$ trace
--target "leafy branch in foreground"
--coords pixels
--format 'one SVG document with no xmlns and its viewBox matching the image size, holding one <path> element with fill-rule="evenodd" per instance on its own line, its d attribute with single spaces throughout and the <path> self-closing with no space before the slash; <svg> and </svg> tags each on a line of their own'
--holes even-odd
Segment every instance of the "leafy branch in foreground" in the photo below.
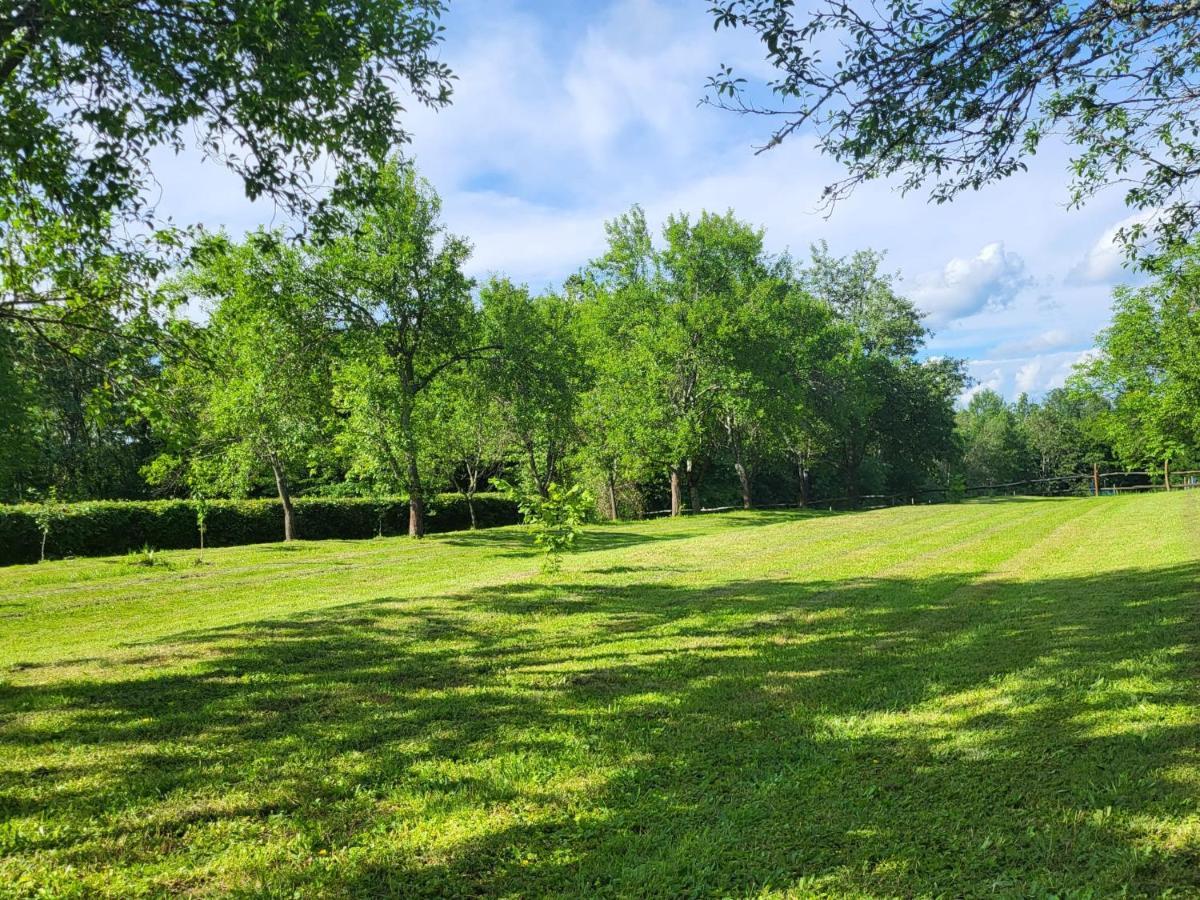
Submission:
<svg viewBox="0 0 1200 900">
<path fill-rule="evenodd" d="M 716 28 L 743 28 L 759 37 L 778 76 L 757 88 L 726 64 L 709 81 L 709 103 L 738 112 L 771 117 L 775 123 L 765 150 L 801 133 L 815 132 L 819 147 L 846 167 L 847 176 L 826 188 L 825 200 L 830 206 L 866 180 L 896 176 L 905 191 L 930 185 L 932 199 L 939 203 L 1021 171 L 1046 138 L 1055 134 L 1073 146 L 1071 200 L 1077 207 L 1108 185 L 1124 185 L 1126 204 L 1144 213 L 1121 234 L 1132 252 L 1143 252 L 1147 238 L 1172 246 L 1200 228 L 1200 203 L 1192 187 L 1200 173 L 1200 134 L 1194 126 L 1196 78 L 1200 71 L 1200 3 L 1145 0 L 1067 4 L 1057 0 L 974 0 L 952 3 L 893 0 L 872 4 L 825 0 L 800 13 L 790 0 L 717 0 L 710 8 Z"/>
<path fill-rule="evenodd" d="M 350 172 L 371 165 L 408 140 L 401 95 L 435 108 L 450 102 L 451 72 L 435 56 L 441 37 L 442 0 L 174 0 L 168 4 L 151 0 L 16 0 L 0 13 L 0 320 L 49 314 L 68 325 L 84 319 L 90 307 L 109 307 L 163 273 L 164 252 L 179 244 L 179 231 L 155 216 L 157 184 L 151 163 L 156 147 L 179 152 L 190 146 L 240 176 L 249 198 L 270 197 L 294 213 L 312 210 L 319 187 L 311 172 L 323 158 Z"/>
</svg>

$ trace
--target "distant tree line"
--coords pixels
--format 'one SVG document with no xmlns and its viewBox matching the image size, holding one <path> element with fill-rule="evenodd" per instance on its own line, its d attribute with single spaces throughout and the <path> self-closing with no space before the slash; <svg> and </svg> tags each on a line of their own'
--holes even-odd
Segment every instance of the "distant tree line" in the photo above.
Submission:
<svg viewBox="0 0 1200 900">
<path fill-rule="evenodd" d="M 1194 244 L 1167 253 L 1153 265 L 1148 283 L 1139 288 L 1120 286 L 1115 292 L 1112 324 L 1098 336 L 1096 353 L 1077 366 L 1065 386 L 1050 391 L 1039 404 L 1023 396 L 1011 404 L 990 389 L 975 393 L 957 418 L 962 455 L 958 471 L 971 484 L 999 483 L 1088 472 L 1094 465 L 1159 473 L 1200 466 L 1200 247 Z"/>
<path fill-rule="evenodd" d="M 677 514 L 707 506 L 811 502 L 1085 471 L 1101 460 L 1132 466 L 1193 459 L 1200 444 L 1194 254 L 1182 253 L 1163 263 L 1148 288 L 1118 292 L 1116 316 L 1096 355 L 1070 382 L 1037 404 L 979 391 L 962 411 L 954 407 L 967 385 L 962 361 L 925 355 L 928 330 L 873 251 L 838 259 L 818 245 L 805 261 L 767 249 L 764 231 L 728 214 L 674 215 L 655 231 L 637 206 L 606 225 L 606 249 L 553 292 L 537 293 L 498 275 L 476 283 L 464 273 L 471 245 L 444 228 L 437 193 L 408 166 L 394 161 L 355 176 L 360 189 L 336 192 L 302 242 L 261 230 L 238 241 L 222 234 L 202 237 L 159 292 L 170 314 L 155 322 L 113 314 L 105 326 L 56 345 L 54 324 L 0 323 L 0 499 L 13 502 L 55 490 L 62 499 L 278 495 L 288 538 L 299 536 L 292 500 L 298 495 L 408 497 L 410 534 L 424 533 L 426 497 L 443 490 L 457 490 L 467 501 L 501 476 L 540 497 L 565 484 L 589 487 L 603 516 L 629 516 L 660 507 Z"/>
</svg>

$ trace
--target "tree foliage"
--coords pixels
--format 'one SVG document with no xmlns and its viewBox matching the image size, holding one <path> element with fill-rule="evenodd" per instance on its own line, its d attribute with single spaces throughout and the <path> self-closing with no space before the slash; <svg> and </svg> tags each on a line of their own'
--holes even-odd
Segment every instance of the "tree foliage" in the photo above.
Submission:
<svg viewBox="0 0 1200 900">
<path fill-rule="evenodd" d="M 1123 462 L 1134 467 L 1200 457 L 1200 302 L 1200 246 L 1193 244 L 1175 251 L 1159 263 L 1154 280 L 1139 289 L 1122 286 L 1116 290 L 1112 325 L 1099 336 L 1097 356 L 1084 366 L 1074 384 L 1080 393 L 1099 398 L 1100 426 Z"/>
<path fill-rule="evenodd" d="M 761 89 L 725 65 L 710 80 L 710 102 L 741 112 L 772 117 L 769 148 L 794 135 L 814 133 L 821 149 L 846 167 L 846 176 L 826 189 L 825 200 L 835 202 L 866 180 L 894 176 L 905 191 L 927 186 L 938 203 L 1019 172 L 1048 137 L 1061 135 L 1073 148 L 1071 198 L 1078 205 L 1109 185 L 1123 185 L 1129 207 L 1155 213 L 1150 230 L 1168 246 L 1190 235 L 1200 222 L 1200 207 L 1191 188 L 1200 170 L 1200 139 L 1194 126 L 1195 79 L 1200 68 L 1200 24 L 1194 4 L 1141 0 L 1088 2 L 980 0 L 950 3 L 894 0 L 871 4 L 834 0 L 800 8 L 790 0 L 715 0 L 711 7 L 715 26 L 746 29 L 760 39 L 775 74 Z M 1145 220 L 1125 231 L 1134 242 L 1146 234 Z"/>
<path fill-rule="evenodd" d="M 354 458 L 356 469 L 374 479 L 385 477 L 410 497 L 410 535 L 421 536 L 425 529 L 425 477 L 433 412 L 428 403 L 429 389 L 442 377 L 484 351 L 469 279 L 462 270 L 471 250 L 466 240 L 445 231 L 438 194 L 410 168 L 393 158 L 375 172 L 368 190 L 356 197 L 347 196 L 339 209 L 343 226 L 321 250 L 315 276 L 331 328 L 339 334 L 343 355 L 335 370 L 335 399 L 345 416 L 342 444 Z"/>
<path fill-rule="evenodd" d="M 312 450 L 320 446 L 328 423 L 331 360 L 325 345 L 322 311 L 308 287 L 304 255 L 274 234 L 258 232 L 239 245 L 219 236 L 203 243 L 173 288 L 210 312 L 208 324 L 172 362 L 153 413 L 169 443 L 168 450 L 150 466 L 154 480 L 180 479 L 188 491 L 246 496 L 269 475 L 283 508 L 285 541 L 298 536 L 292 501 L 292 481 L 308 469 Z"/>
<path fill-rule="evenodd" d="M 15 0 L 0 17 L 0 317 L 40 328 L 50 324 L 82 329 L 104 327 L 94 319 L 101 312 L 142 310 L 153 298 L 153 284 L 180 239 L 173 226 L 155 216 L 154 150 L 195 148 L 240 176 L 249 197 L 268 196 L 296 212 L 311 210 L 317 198 L 311 168 L 324 157 L 349 174 L 339 190 L 358 191 L 353 176 L 408 139 L 400 120 L 405 101 L 440 106 L 449 101 L 451 75 L 437 58 L 442 0 L 177 0 L 167 3 L 144 0 Z"/>
</svg>

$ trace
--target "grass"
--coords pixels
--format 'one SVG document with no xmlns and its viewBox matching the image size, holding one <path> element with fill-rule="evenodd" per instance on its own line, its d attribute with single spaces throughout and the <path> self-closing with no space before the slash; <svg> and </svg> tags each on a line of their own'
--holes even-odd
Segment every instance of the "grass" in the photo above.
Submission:
<svg viewBox="0 0 1200 900">
<path fill-rule="evenodd" d="M 544 580 L 522 530 L 244 548 L 157 554 L 152 568 L 124 558 L 56 562 L 0 570 L 0 895 L 451 896 L 1200 895 L 1200 491 L 1092 500 L 1017 500 L 843 514 L 746 513 L 593 528 L 556 581 Z"/>
</svg>

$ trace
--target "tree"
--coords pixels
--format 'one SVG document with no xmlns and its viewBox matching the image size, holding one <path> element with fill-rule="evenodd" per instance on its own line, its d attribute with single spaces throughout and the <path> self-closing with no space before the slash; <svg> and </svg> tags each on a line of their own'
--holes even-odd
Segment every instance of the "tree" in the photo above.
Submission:
<svg viewBox="0 0 1200 900">
<path fill-rule="evenodd" d="M 306 470 L 310 452 L 322 442 L 329 418 L 331 358 L 321 308 L 308 288 L 307 262 L 300 250 L 280 240 L 279 234 L 257 232 L 238 245 L 221 236 L 204 242 L 175 286 L 193 302 L 210 305 L 211 317 L 188 352 L 175 358 L 167 373 L 168 390 L 160 403 L 158 419 L 170 449 L 149 472 L 159 483 L 179 477 L 192 492 L 247 494 L 269 473 L 282 507 L 284 540 L 299 536 L 293 503 L 293 478 Z"/>
<path fill-rule="evenodd" d="M 774 147 L 794 134 L 815 132 L 819 148 L 845 166 L 848 174 L 825 190 L 831 204 L 868 179 L 897 176 L 904 191 L 931 184 L 931 197 L 940 203 L 1018 172 L 1049 135 L 1061 135 L 1073 146 L 1071 199 L 1077 206 L 1108 185 L 1124 184 L 1126 204 L 1138 210 L 1157 211 L 1151 229 L 1168 246 L 1196 231 L 1200 213 L 1193 186 L 1200 169 L 1200 141 L 1194 128 L 1194 84 L 1200 65 L 1194 49 L 1200 33 L 1195 5 L 1144 0 L 1115 3 L 1105 0 L 1068 4 L 1055 0 L 949 3 L 890 0 L 876 5 L 830 0 L 800 9 L 790 0 L 713 0 L 714 27 L 745 28 L 761 39 L 776 77 L 765 85 L 775 100 L 760 103 L 747 81 L 725 65 L 710 80 L 710 102 L 745 113 L 771 115 L 776 123 L 766 147 Z M 1131 241 L 1144 236 L 1145 221 L 1125 232 Z"/>
<path fill-rule="evenodd" d="M 440 218 L 441 203 L 433 189 L 408 166 L 393 159 L 377 170 L 367 192 L 346 196 L 338 210 L 344 225 L 322 250 L 317 276 L 331 326 L 340 334 L 346 357 L 335 371 L 335 397 L 345 416 L 341 440 L 359 472 L 388 480 L 406 492 L 409 499 L 409 535 L 424 535 L 426 486 L 422 471 L 427 462 L 432 411 L 425 396 L 438 379 L 489 348 L 479 339 L 478 316 L 470 294 L 472 283 L 462 270 L 471 250 L 465 240 L 446 232 Z"/>
<path fill-rule="evenodd" d="M 1025 476 L 1029 459 L 1029 449 L 1016 414 L 1001 395 L 989 388 L 975 393 L 957 418 L 958 430 L 963 443 L 963 473 L 969 485 L 997 484 L 1018 480 Z"/>
<path fill-rule="evenodd" d="M 1017 415 L 1030 449 L 1036 458 L 1038 476 L 1044 478 L 1090 471 L 1093 464 L 1102 465 L 1112 458 L 1111 448 L 1096 434 L 1093 424 L 1109 413 L 1108 405 L 1100 395 L 1091 392 L 1057 388 L 1048 392 L 1040 403 L 1030 404 L 1022 394 L 1017 403 Z"/>
<path fill-rule="evenodd" d="M 179 242 L 173 227 L 155 219 L 151 157 L 157 147 L 182 150 L 194 134 L 197 148 L 241 177 L 249 197 L 269 196 L 297 213 L 313 207 L 315 185 L 309 170 L 326 156 L 348 173 L 359 171 L 406 141 L 398 84 L 414 101 L 436 107 L 448 103 L 451 75 L 434 54 L 441 39 L 442 0 L 352 0 L 334 5 L 323 0 L 175 0 L 171 2 L 88 0 L 74 3 L 17 0 L 0 19 L 0 318 L 92 328 L 91 313 L 117 305 L 126 311 L 148 301 L 150 284 L 166 263 L 162 251 Z M 348 176 L 338 190 L 355 190 L 356 180 Z"/>
<path fill-rule="evenodd" d="M 830 255 L 825 244 L 814 245 L 810 263 L 798 274 L 802 288 L 826 304 L 843 330 L 838 354 L 829 360 L 817 413 L 827 423 L 828 449 L 847 496 L 852 502 L 860 496 L 868 463 L 881 462 L 879 455 L 886 445 L 898 446 L 899 429 L 910 428 L 895 416 L 899 408 L 889 405 L 905 394 L 905 380 L 917 377 L 910 371 L 916 351 L 923 345 L 927 333 L 913 304 L 896 292 L 893 277 L 881 271 L 882 257 L 873 251 L 861 251 L 841 260 Z"/>
<path fill-rule="evenodd" d="M 1108 408 L 1101 414 L 1104 430 L 1121 460 L 1131 466 L 1167 463 L 1174 458 L 1188 458 L 1200 452 L 1200 306 L 1196 299 L 1200 290 L 1200 246 L 1193 244 L 1168 254 L 1155 269 L 1155 278 L 1140 290 L 1122 286 L 1116 289 L 1112 325 L 1098 336 L 1098 356 L 1083 365 L 1073 383 L 1077 390 L 1098 394 Z"/>
<path fill-rule="evenodd" d="M 606 393 L 593 408 L 620 423 L 623 448 L 614 454 L 639 458 L 649 470 L 670 472 L 671 515 L 681 515 L 684 457 L 699 444 L 693 405 L 695 385 L 693 356 L 680 343 L 682 309 L 671 304 L 661 263 L 642 209 L 636 205 L 627 213 L 605 224 L 608 241 L 607 252 L 591 264 L 594 339 L 593 348 L 598 355 L 599 385 Z"/>
<path fill-rule="evenodd" d="M 138 335 L 138 322 L 122 322 L 108 312 L 94 319 L 104 327 L 72 334 L 56 324 L 40 324 L 36 330 L 24 322 L 0 328 L 0 499 L 15 502 L 29 492 L 44 493 L 53 485 L 64 500 L 136 498 L 145 496 L 145 486 L 138 469 L 159 450 L 155 440 L 138 409 L 137 395 L 156 379 L 158 366 Z"/>
<path fill-rule="evenodd" d="M 482 287 L 479 294 L 484 342 L 497 350 L 481 360 L 478 367 L 494 405 L 493 410 L 520 455 L 532 488 L 545 498 L 551 482 L 563 483 L 562 467 L 575 436 L 577 401 L 584 387 L 585 367 L 577 336 L 576 311 L 572 302 L 552 293 L 533 298 L 528 289 L 503 278 L 491 278 Z"/>
<path fill-rule="evenodd" d="M 428 392 L 432 432 L 428 441 L 431 471 L 444 475 L 462 496 L 467 505 L 472 529 L 477 527 L 474 499 L 484 479 L 500 470 L 510 447 L 510 441 L 485 381 L 476 367 L 447 374 L 431 386 Z"/>
</svg>

